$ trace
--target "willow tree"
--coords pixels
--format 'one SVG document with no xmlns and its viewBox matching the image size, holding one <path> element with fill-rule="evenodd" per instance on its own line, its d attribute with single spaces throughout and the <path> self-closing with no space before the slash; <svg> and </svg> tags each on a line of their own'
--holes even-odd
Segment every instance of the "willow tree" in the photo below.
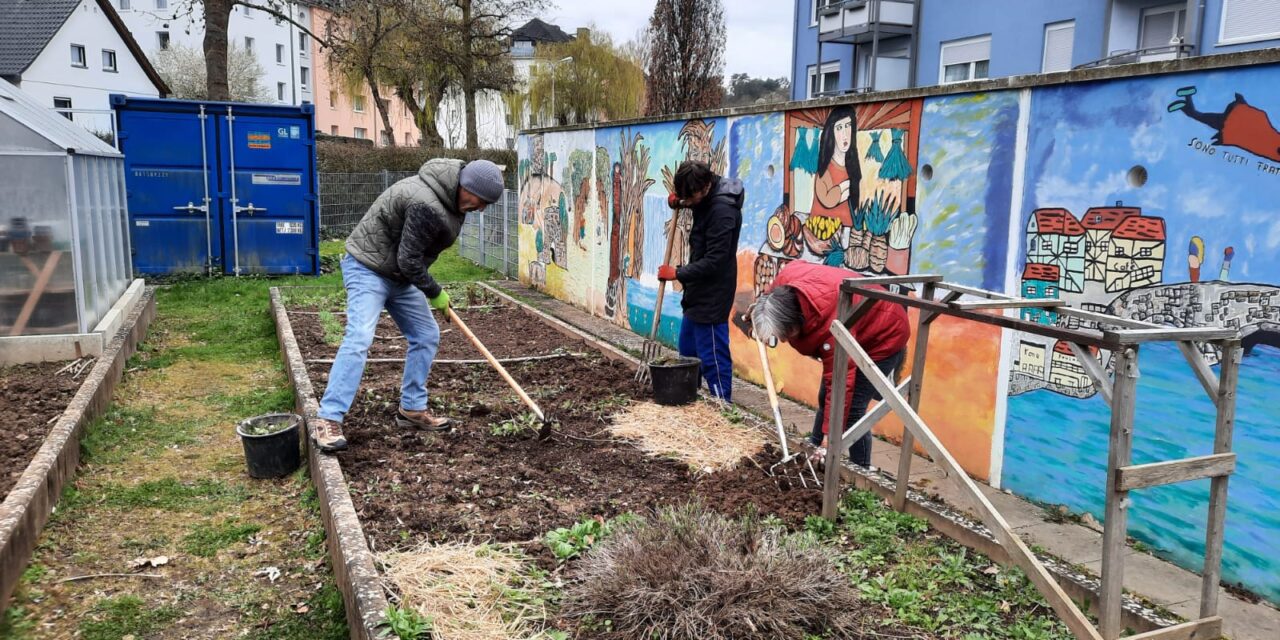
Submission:
<svg viewBox="0 0 1280 640">
<path fill-rule="evenodd" d="M 643 72 L 638 64 L 613 45 L 611 38 L 605 33 L 593 28 L 588 34 L 566 42 L 539 46 L 537 63 L 532 68 L 527 103 L 534 113 L 550 114 L 557 123 L 570 122 L 578 125 L 590 121 L 623 119 L 639 116 L 642 112 L 645 81 Z"/>
<path fill-rule="evenodd" d="M 646 115 L 660 115 L 717 108 L 722 102 L 726 32 L 722 0 L 658 0 L 649 23 L 646 70 L 648 75 L 645 109 Z"/>
</svg>

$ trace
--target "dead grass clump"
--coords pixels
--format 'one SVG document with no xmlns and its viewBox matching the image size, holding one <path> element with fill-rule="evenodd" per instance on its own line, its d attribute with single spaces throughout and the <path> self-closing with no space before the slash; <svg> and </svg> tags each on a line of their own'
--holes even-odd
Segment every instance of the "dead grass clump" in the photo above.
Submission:
<svg viewBox="0 0 1280 640">
<path fill-rule="evenodd" d="M 609 620 L 614 637 L 677 640 L 803 639 L 811 633 L 825 637 L 851 637 L 860 626 L 863 608 L 849 579 L 838 571 L 834 552 L 821 546 L 813 537 L 763 526 L 755 517 L 732 521 L 697 504 L 660 511 L 654 518 L 626 523 L 581 560 L 565 597 L 564 613 L 587 624 Z"/>
<path fill-rule="evenodd" d="M 518 551 L 497 546 L 454 543 L 426 544 L 409 551 L 384 553 L 379 558 L 385 578 L 399 595 L 401 604 L 431 618 L 433 640 L 508 640 L 534 637 L 541 633 L 547 613 L 541 580 L 533 575 Z"/>
<path fill-rule="evenodd" d="M 613 417 L 609 429 L 616 436 L 636 441 L 641 449 L 651 454 L 678 458 L 697 470 L 709 472 L 733 467 L 744 458 L 752 457 L 762 449 L 763 436 L 759 431 L 730 420 L 712 403 L 701 401 L 683 406 L 664 406 L 649 402 L 634 402 Z"/>
</svg>

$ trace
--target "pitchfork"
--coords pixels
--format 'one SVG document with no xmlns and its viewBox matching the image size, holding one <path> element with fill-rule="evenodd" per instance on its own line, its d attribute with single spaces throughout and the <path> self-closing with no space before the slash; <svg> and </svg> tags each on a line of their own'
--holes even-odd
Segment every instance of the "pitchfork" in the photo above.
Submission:
<svg viewBox="0 0 1280 640">
<path fill-rule="evenodd" d="M 667 282 L 660 279 L 657 292 L 652 324 L 648 339 L 644 342 L 641 352 L 641 363 L 635 374 L 635 380 L 642 385 L 647 385 L 650 381 L 650 365 L 660 354 L 661 345 L 656 340 Z M 673 250 L 676 236 L 677 225 L 680 209 L 675 209 L 673 214 L 663 261 L 664 265 L 669 264 Z"/>
<path fill-rule="evenodd" d="M 780 405 L 769 363 L 764 342 L 755 339 L 757 345 L 767 391 L 783 456 L 780 460 L 769 468 L 770 475 L 778 467 L 786 464 L 796 457 L 803 457 L 817 485 L 821 486 L 817 473 L 813 466 L 809 456 L 804 456 L 801 451 L 794 454 L 790 453 L 787 439 L 780 410 Z M 805 483 L 802 472 L 800 477 L 801 483 Z"/>
</svg>

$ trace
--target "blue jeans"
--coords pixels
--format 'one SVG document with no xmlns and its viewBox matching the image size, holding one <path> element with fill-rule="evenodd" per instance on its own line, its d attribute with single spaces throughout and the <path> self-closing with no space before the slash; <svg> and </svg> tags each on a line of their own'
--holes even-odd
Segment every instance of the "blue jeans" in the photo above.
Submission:
<svg viewBox="0 0 1280 640">
<path fill-rule="evenodd" d="M 859 369 L 856 374 L 851 401 L 847 409 L 847 416 L 844 429 L 849 430 L 866 414 L 870 401 L 882 399 L 881 395 Z M 850 461 L 864 467 L 870 467 L 872 448 L 872 437 L 870 431 L 849 447 Z M 819 392 L 817 409 L 810 442 L 815 446 L 819 446 L 824 438 L 822 427 L 827 410 L 826 405 L 829 389 L 826 385 L 822 385 Z M 895 372 L 904 360 L 905 349 L 882 360 L 876 361 L 877 368 L 893 381 L 895 376 Z M 856 367 L 851 361 L 849 367 Z"/>
<path fill-rule="evenodd" d="M 701 362 L 701 372 L 707 383 L 711 394 L 728 402 L 731 398 L 732 384 L 732 362 L 729 343 L 728 323 L 708 324 L 698 323 L 683 319 L 678 344 L 680 356 L 700 358 Z"/>
<path fill-rule="evenodd" d="M 410 411 L 426 410 L 428 401 L 426 382 L 440 342 L 440 330 L 423 292 L 414 286 L 387 279 L 374 272 L 347 254 L 341 261 L 344 285 L 347 291 L 347 322 L 345 334 L 330 372 L 325 393 L 320 403 L 319 417 L 340 423 L 352 404 L 361 381 L 369 348 L 373 340 L 381 311 L 385 307 L 408 342 L 402 381 L 400 407 Z"/>
</svg>

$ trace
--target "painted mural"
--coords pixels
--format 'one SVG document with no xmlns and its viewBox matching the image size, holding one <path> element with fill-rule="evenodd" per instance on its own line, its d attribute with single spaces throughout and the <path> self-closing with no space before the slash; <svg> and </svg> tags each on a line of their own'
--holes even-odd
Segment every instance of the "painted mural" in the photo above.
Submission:
<svg viewBox="0 0 1280 640">
<path fill-rule="evenodd" d="M 1280 239 L 1280 139 L 1266 111 L 1280 113 L 1280 93 L 1261 68 L 1039 89 L 1033 94 L 1023 217 L 1017 230 L 1022 250 L 1011 291 L 1030 298 L 1061 297 L 1074 306 L 1174 326 L 1222 326 L 1242 329 L 1247 348 L 1240 375 L 1234 446 L 1240 460 L 1231 484 L 1223 568 L 1226 581 L 1241 583 L 1275 601 L 1280 600 L 1280 496 L 1275 478 L 1280 464 L 1280 418 L 1269 404 L 1280 365 L 1280 262 L 1274 258 Z M 1064 344 L 1017 334 L 1011 352 L 1003 485 L 1019 494 L 1102 516 L 1109 414 L 1081 363 Z M 1212 453 L 1214 410 L 1174 344 L 1151 344 L 1141 349 L 1134 455 L 1137 464 Z M 1185 567 L 1200 567 L 1207 510 L 1208 480 L 1135 491 L 1129 533 Z M 1023 318 L 1051 325 L 1089 325 L 1040 309 L 1024 309 Z M 1090 353 L 1109 367 L 1111 353 Z M 1240 94 L 1240 87 L 1254 88 L 1249 101 Z"/>
<path fill-rule="evenodd" d="M 738 249 L 737 307 L 743 310 L 789 260 L 817 261 L 870 274 L 941 273 L 950 281 L 1031 297 L 1061 297 L 1076 306 L 1176 326 L 1216 325 L 1240 328 L 1246 337 L 1236 424 L 1237 473 L 1231 482 L 1224 576 L 1280 603 L 1280 479 L 1280 417 L 1268 407 L 1280 368 L 1280 188 L 1280 96 L 1271 67 L 777 112 L 744 116 L 553 132 L 520 138 L 521 279 L 639 334 L 649 331 L 666 240 L 674 234 L 673 264 L 686 261 L 691 216 L 665 206 L 675 168 L 686 159 L 702 160 L 745 184 L 744 224 Z M 1030 498 L 1101 516 L 1109 414 L 1078 359 L 1060 343 L 942 317 L 933 326 L 921 414 L 968 472 Z M 1175 348 L 1149 344 L 1142 351 L 1134 462 L 1141 463 L 1207 454 L 1212 447 L 1213 408 Z M 1207 481 L 1135 492 L 1129 533 L 1176 562 L 1195 569 L 1202 562 Z M 768 353 L 782 393 L 813 405 L 821 367 L 783 345 Z M 735 373 L 757 383 L 763 374 L 754 345 L 737 326 L 730 326 Z M 673 345 L 679 328 L 681 291 L 668 291 L 660 316 L 659 339 Z M 1026 309 L 1023 318 L 1047 324 L 1082 326 L 1045 309 Z M 901 429 L 890 418 L 876 432 L 895 440 Z M 1108 367 L 1110 353 L 1090 353 Z"/>
</svg>

